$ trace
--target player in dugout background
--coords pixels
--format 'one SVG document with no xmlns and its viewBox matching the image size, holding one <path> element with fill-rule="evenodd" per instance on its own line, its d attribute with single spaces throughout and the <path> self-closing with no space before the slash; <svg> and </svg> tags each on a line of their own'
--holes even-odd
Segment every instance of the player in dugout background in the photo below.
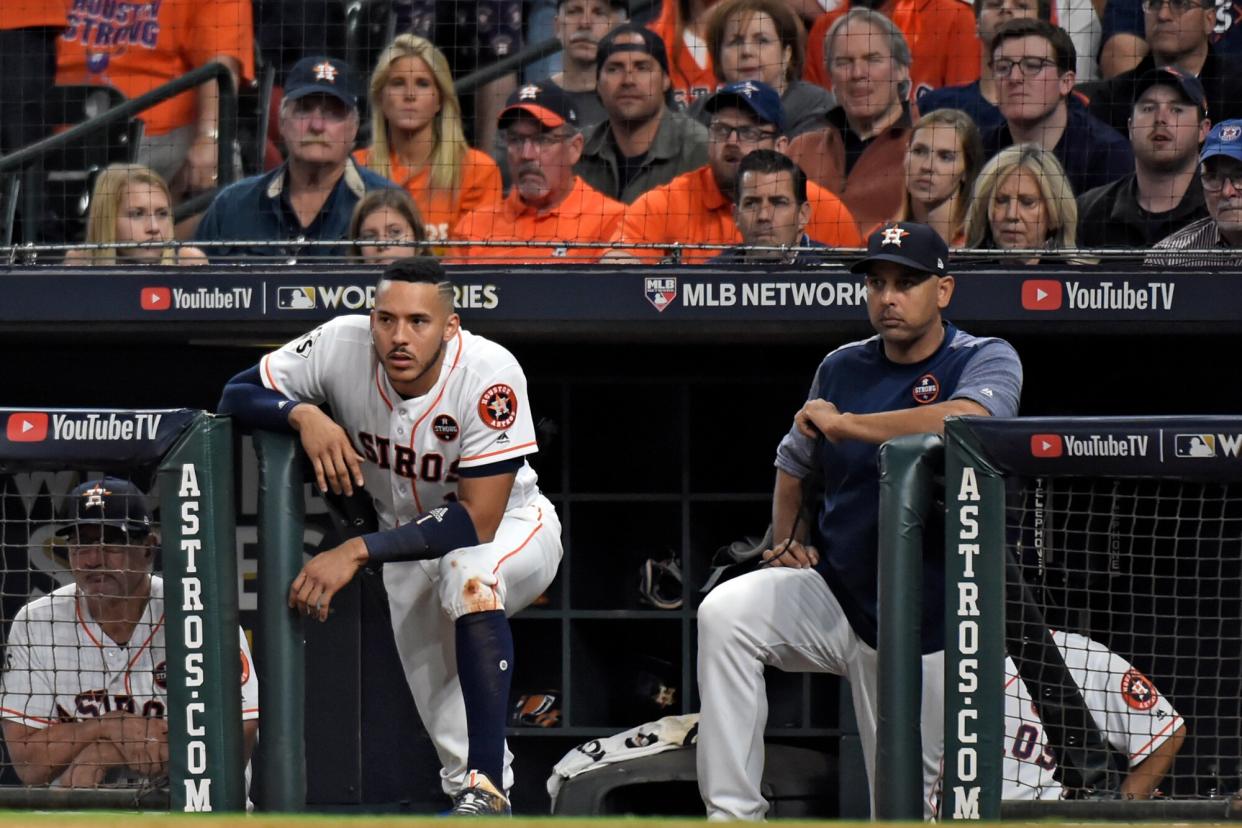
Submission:
<svg viewBox="0 0 1242 828">
<path fill-rule="evenodd" d="M 290 587 L 289 605 L 324 622 L 333 596 L 368 562 L 382 562 L 396 644 L 416 706 L 439 755 L 443 790 L 453 798 L 455 815 L 508 814 L 512 771 L 504 736 L 514 656 L 508 616 L 528 606 L 554 579 L 562 554 L 559 520 L 525 457 L 538 451 L 524 373 L 515 358 L 501 346 L 464 330 L 454 309 L 453 288 L 436 258 L 409 258 L 388 265 L 378 282 L 372 314 L 338 317 L 264 357 L 257 366 L 234 377 L 225 388 L 219 409 L 245 426 L 298 433 L 321 490 L 349 494 L 364 487 L 376 506 L 382 531 L 346 541 L 309 561 Z M 317 405 L 327 402 L 338 421 L 333 421 Z"/>
</svg>

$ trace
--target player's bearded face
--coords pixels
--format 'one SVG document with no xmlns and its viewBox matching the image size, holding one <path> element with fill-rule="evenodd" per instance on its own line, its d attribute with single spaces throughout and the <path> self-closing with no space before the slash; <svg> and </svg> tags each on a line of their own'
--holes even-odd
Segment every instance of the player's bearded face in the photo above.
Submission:
<svg viewBox="0 0 1242 828">
<path fill-rule="evenodd" d="M 84 525 L 79 527 L 70 541 L 69 555 L 70 565 L 80 590 L 85 596 L 107 598 L 128 596 L 135 593 L 139 584 L 148 576 L 150 568 L 150 547 L 141 541 L 126 538 L 123 532 L 115 528 Z"/>
<path fill-rule="evenodd" d="M 952 290 L 952 277 L 939 278 L 916 272 L 895 263 L 878 261 L 871 266 L 866 279 L 869 318 L 874 328 L 887 345 L 908 348 L 933 335 L 940 324 L 940 310 L 947 306 Z"/>
<path fill-rule="evenodd" d="M 437 287 L 433 284 L 384 281 L 377 292 L 371 320 L 372 341 L 377 355 L 392 385 L 399 393 L 415 396 L 426 392 L 436 382 L 446 343 L 457 334 L 458 318 L 447 306 Z"/>
</svg>

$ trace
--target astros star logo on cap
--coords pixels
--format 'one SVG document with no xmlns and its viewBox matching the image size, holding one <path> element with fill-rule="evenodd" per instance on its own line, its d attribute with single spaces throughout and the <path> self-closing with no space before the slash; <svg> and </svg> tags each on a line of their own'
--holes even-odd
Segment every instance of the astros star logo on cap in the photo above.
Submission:
<svg viewBox="0 0 1242 828">
<path fill-rule="evenodd" d="M 891 244 L 900 247 L 901 245 L 901 239 L 905 236 L 909 235 L 909 231 L 903 229 L 899 227 L 895 226 L 894 227 L 884 228 L 883 233 L 882 246 Z"/>
<path fill-rule="evenodd" d="M 88 489 L 82 494 L 87 498 L 83 508 L 100 507 L 104 506 L 104 496 L 112 493 L 108 490 L 104 489 L 102 485 L 98 484 Z"/>
<path fill-rule="evenodd" d="M 540 90 L 537 85 L 532 84 L 522 87 L 519 93 L 519 100 L 535 100 L 537 97 Z"/>
<path fill-rule="evenodd" d="M 326 81 L 330 83 L 334 83 L 338 73 L 336 68 L 330 63 L 326 61 L 317 64 L 313 67 L 315 74 L 315 79 Z"/>
</svg>

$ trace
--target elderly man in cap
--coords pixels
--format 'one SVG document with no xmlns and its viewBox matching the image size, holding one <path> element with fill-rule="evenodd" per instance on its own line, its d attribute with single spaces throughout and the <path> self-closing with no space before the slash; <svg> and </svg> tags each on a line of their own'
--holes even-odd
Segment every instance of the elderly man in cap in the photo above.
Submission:
<svg viewBox="0 0 1242 828">
<path fill-rule="evenodd" d="M 1148 248 L 1171 233 L 1207 215 L 1198 173 L 1198 149 L 1211 129 L 1203 89 L 1198 79 L 1173 66 L 1149 69 L 1136 83 L 1134 103 L 1129 121 L 1129 135 L 1135 158 L 1135 173 L 1078 195 L 1078 246 L 1084 248 Z"/>
<path fill-rule="evenodd" d="M 1023 377 L 1016 351 L 1002 339 L 972 337 L 941 318 L 955 291 L 945 242 L 930 226 L 905 222 L 885 225 L 868 238 L 867 256 L 850 268 L 865 277 L 869 318 L 877 335 L 833 350 L 816 369 L 808 396 L 776 450 L 771 547 L 762 553 L 763 567 L 711 590 L 698 612 L 698 676 L 701 704 L 697 776 L 709 819 L 760 820 L 769 807 L 760 792 L 764 751 L 764 666 L 799 672 L 827 672 L 848 677 L 874 803 L 876 795 L 878 476 L 876 454 L 880 443 L 901 435 L 942 431 L 946 416 L 1015 416 Z M 943 658 L 944 636 L 943 553 L 926 555 L 922 615 L 923 686 L 922 721 L 924 783 L 930 804 L 943 746 Z M 802 520 L 804 481 L 819 475 L 823 484 L 809 519 Z"/>
<path fill-rule="evenodd" d="M 584 149 L 576 170 L 590 185 L 627 205 L 648 191 L 704 164 L 707 160 L 707 128 L 686 115 L 667 107 L 670 83 L 665 45 L 657 34 L 638 24 L 625 24 L 612 30 L 600 43 L 597 53 L 598 94 L 607 112 L 607 120 L 586 131 Z"/>
<path fill-rule="evenodd" d="M 68 563 L 75 582 L 25 605 L 10 625 L 0 703 L 0 724 L 16 772 L 23 783 L 33 785 L 54 783 L 71 787 L 93 787 L 106 782 L 136 782 L 166 775 L 168 760 L 164 583 L 151 569 L 159 543 L 142 492 L 127 480 L 104 478 L 80 484 L 66 496 L 60 539 L 68 544 Z M 245 750 L 248 757 L 258 730 L 257 679 L 245 637 L 239 629 Z"/>
<path fill-rule="evenodd" d="M 345 256 L 348 244 L 313 246 L 303 242 L 345 241 L 353 208 L 367 191 L 396 185 L 355 163 L 351 158 L 359 124 L 358 97 L 360 89 L 354 70 L 345 61 L 326 57 L 310 57 L 301 60 L 289 71 L 279 115 L 280 133 L 289 155 L 284 163 L 273 171 L 239 181 L 219 192 L 196 229 L 196 242 L 270 241 L 272 245 L 206 245 L 205 250 L 212 261 L 235 256 Z"/>
<path fill-rule="evenodd" d="M 477 208 L 462 217 L 452 237 L 473 244 L 455 251 L 465 263 L 562 263 L 581 258 L 598 259 L 601 247 L 586 247 L 584 243 L 608 241 L 619 223 L 624 206 L 589 186 L 573 170 L 582 153 L 583 137 L 577 126 L 577 113 L 566 93 L 554 84 L 547 82 L 523 86 L 511 95 L 498 120 L 513 186 L 505 200 Z M 545 242 L 532 246 L 526 242 Z"/>
<path fill-rule="evenodd" d="M 613 237 L 613 242 L 679 245 L 688 243 L 733 244 L 743 241 L 733 215 L 738 167 L 744 156 L 757 149 L 786 150 L 785 119 L 780 97 L 773 88 L 759 81 L 742 81 L 724 86 L 707 101 L 703 109 L 710 115 L 708 163 L 644 194 L 627 208 L 622 224 Z M 812 213 L 806 229 L 811 237 L 835 247 L 860 247 L 861 238 L 854 218 L 837 197 L 820 186 L 808 183 L 808 198 Z M 662 254 L 653 250 L 617 248 L 604 257 L 606 261 L 620 263 L 655 262 Z M 675 251 L 683 263 L 702 263 L 718 254 L 714 249 L 688 248 Z"/>
<path fill-rule="evenodd" d="M 1242 254 L 1220 255 L 1184 253 L 1179 251 L 1216 249 L 1223 251 L 1236 251 L 1242 247 L 1242 119 L 1223 121 L 1212 128 L 1201 151 L 1199 178 L 1204 195 L 1208 215 L 1169 235 L 1157 243 L 1144 262 L 1149 266 L 1206 266 L 1226 264 L 1236 266 L 1242 262 Z"/>
</svg>

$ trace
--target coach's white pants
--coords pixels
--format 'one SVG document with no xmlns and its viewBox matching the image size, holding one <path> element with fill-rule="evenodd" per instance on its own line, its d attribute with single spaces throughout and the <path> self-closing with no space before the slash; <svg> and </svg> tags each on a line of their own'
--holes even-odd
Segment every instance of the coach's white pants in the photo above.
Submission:
<svg viewBox="0 0 1242 828">
<path fill-rule="evenodd" d="M 465 709 L 455 661 L 455 619 L 466 612 L 461 596 L 463 588 L 473 577 L 492 588 L 499 605 L 509 617 L 530 604 L 549 586 L 555 576 L 562 554 L 561 527 L 553 505 L 541 495 L 533 506 L 506 511 L 492 543 L 457 550 L 437 560 L 385 564 L 383 571 L 397 648 L 419 715 L 438 752 L 444 791 L 451 795 L 463 786 L 467 772 L 468 744 Z M 505 748 L 504 788 L 513 787 L 512 754 Z"/>
<path fill-rule="evenodd" d="M 874 807 L 877 710 L 877 653 L 855 634 L 835 596 L 819 573 L 811 569 L 767 568 L 735 578 L 712 590 L 698 610 L 698 677 L 701 705 L 697 761 L 698 784 L 710 820 L 762 820 L 769 806 L 759 791 L 764 769 L 764 733 L 767 717 L 767 703 L 763 673 L 765 664 L 790 672 L 827 672 L 848 678 Z M 943 746 L 943 651 L 923 656 L 922 736 L 925 816 L 931 816 L 931 796 L 938 777 Z"/>
</svg>

